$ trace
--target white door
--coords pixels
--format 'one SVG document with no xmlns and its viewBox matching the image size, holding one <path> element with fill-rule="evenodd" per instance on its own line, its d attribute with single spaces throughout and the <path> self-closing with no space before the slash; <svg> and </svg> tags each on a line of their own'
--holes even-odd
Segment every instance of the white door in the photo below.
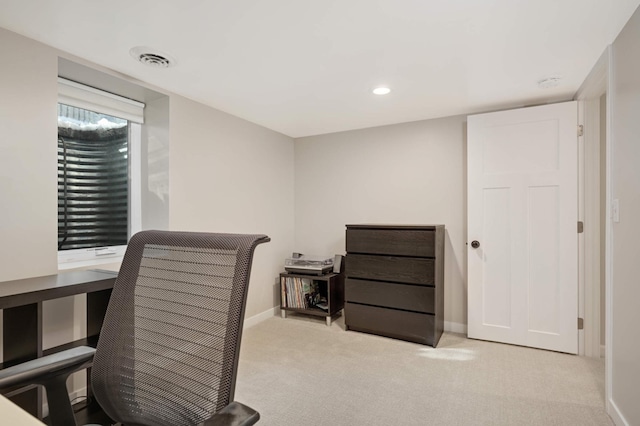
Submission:
<svg viewBox="0 0 640 426">
<path fill-rule="evenodd" d="M 562 103 L 472 116 L 468 119 L 468 337 L 577 354 L 578 270 L 578 246 L 577 223 L 578 191 L 577 106 L 576 102 Z"/>
</svg>

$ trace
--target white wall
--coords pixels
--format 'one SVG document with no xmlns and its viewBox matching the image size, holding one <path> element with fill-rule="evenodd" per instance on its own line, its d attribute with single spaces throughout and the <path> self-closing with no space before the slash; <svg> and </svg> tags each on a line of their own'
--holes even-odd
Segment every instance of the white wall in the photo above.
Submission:
<svg viewBox="0 0 640 426">
<path fill-rule="evenodd" d="M 365 223 L 428 224 L 445 224 L 447 233 L 445 243 L 445 329 L 462 332 L 466 330 L 467 315 L 466 270 L 466 117 L 459 116 L 296 139 L 295 146 L 295 251 L 316 255 L 345 254 L 345 224 Z"/>
<path fill-rule="evenodd" d="M 273 307 L 279 305 L 277 282 L 285 258 L 291 250 L 293 242 L 293 172 L 293 140 L 286 136 L 179 96 L 172 96 L 170 102 L 170 165 L 170 229 L 179 230 L 266 234 L 271 237 L 271 242 L 258 246 L 254 259 L 247 305 L 246 318 L 265 313 L 273 314 Z"/>
<path fill-rule="evenodd" d="M 0 210 L 0 281 L 57 273 L 57 161 L 57 126 L 56 115 L 57 93 L 57 56 L 54 50 L 36 42 L 7 31 L 0 28 L 0 56 L 2 60 L 0 71 L 0 171 L 0 198 L 2 206 Z"/>
<path fill-rule="evenodd" d="M 611 109 L 611 156 L 610 160 L 612 199 L 618 199 L 620 204 L 620 222 L 613 224 L 613 251 L 612 256 L 613 278 L 611 288 L 612 323 L 610 327 L 612 347 L 612 390 L 611 401 L 628 425 L 640 425 L 640 405 L 638 401 L 638 388 L 640 384 L 640 334 L 638 327 L 640 323 L 640 293 L 638 259 L 638 244 L 640 240 L 640 227 L 637 222 L 640 215 L 640 52 L 637 45 L 640 38 L 640 10 L 637 10 L 613 43 L 612 82 L 610 95 Z"/>
</svg>

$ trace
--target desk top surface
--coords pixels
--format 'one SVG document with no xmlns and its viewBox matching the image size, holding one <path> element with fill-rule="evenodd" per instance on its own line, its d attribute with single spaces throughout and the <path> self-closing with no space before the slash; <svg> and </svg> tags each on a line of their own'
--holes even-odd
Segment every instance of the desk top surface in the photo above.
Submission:
<svg viewBox="0 0 640 426">
<path fill-rule="evenodd" d="M 113 287 L 117 273 L 103 270 L 83 270 L 79 271 L 62 272 L 58 274 L 24 279 L 0 282 L 0 309 L 24 305 L 52 299 L 108 289 Z"/>
<path fill-rule="evenodd" d="M 2 420 L 2 424 L 21 426 L 42 426 L 45 424 L 29 414 L 21 408 L 0 394 L 0 417 Z"/>
</svg>

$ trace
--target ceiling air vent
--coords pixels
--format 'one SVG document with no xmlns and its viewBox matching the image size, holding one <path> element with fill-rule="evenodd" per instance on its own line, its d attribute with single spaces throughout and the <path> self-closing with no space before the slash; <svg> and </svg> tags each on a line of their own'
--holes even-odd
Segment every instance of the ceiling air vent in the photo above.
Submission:
<svg viewBox="0 0 640 426">
<path fill-rule="evenodd" d="M 540 89 L 548 89 L 557 87 L 560 83 L 563 77 L 556 75 L 553 76 L 550 76 L 538 81 L 537 84 Z"/>
<path fill-rule="evenodd" d="M 131 48 L 130 52 L 131 56 L 138 61 L 148 66 L 156 68 L 167 68 L 175 65 L 176 61 L 171 56 L 153 49 L 147 47 L 141 46 Z"/>
</svg>

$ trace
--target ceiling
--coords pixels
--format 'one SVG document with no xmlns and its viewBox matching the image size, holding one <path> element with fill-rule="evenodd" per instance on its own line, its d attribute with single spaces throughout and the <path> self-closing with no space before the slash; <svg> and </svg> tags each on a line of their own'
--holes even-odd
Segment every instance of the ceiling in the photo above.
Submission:
<svg viewBox="0 0 640 426">
<path fill-rule="evenodd" d="M 604 50 L 613 40 L 637 7 L 639 0 L 202 0 L 56 0 L 0 0 L 0 26 L 98 64 L 293 137 L 297 137 L 571 99 Z M 133 60 L 128 51 L 135 46 L 145 46 L 176 58 L 175 66 L 164 69 L 149 67 Z M 563 77 L 555 88 L 539 89 L 537 82 L 548 77 Z M 373 95 L 371 89 L 383 85 L 392 88 L 390 95 Z"/>
</svg>

